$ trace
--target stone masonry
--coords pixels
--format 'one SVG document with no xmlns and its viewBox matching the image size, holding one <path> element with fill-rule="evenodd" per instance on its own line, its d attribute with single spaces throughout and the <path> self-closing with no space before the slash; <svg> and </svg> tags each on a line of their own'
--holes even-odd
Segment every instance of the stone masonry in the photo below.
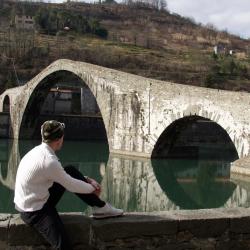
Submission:
<svg viewBox="0 0 250 250">
<path fill-rule="evenodd" d="M 131 213 L 119 218 L 100 220 L 94 220 L 79 213 L 61 215 L 69 235 L 73 243 L 74 249 L 105 250 L 143 250 L 147 249 L 168 250 L 185 250 L 189 249 L 196 250 L 246 250 L 250 248 L 250 209 L 242 208 L 236 208 L 234 209 L 208 209 L 195 211 L 189 210 L 183 210 L 167 212 L 147 213 Z M 39 235 L 31 228 L 23 223 L 18 215 L 6 215 L 0 215 L 0 249 L 19 250 L 40 250 L 51 249 Z"/>
<path fill-rule="evenodd" d="M 30 98 L 41 82 L 45 78 L 56 72 L 63 71 L 67 71 L 72 73 L 79 77 L 89 87 L 96 99 L 102 115 L 107 134 L 110 152 L 122 154 L 150 157 L 157 140 L 165 129 L 176 120 L 188 116 L 197 115 L 211 120 L 215 122 L 219 125 L 227 132 L 235 146 L 240 157 L 249 155 L 250 151 L 250 94 L 246 93 L 225 91 L 191 86 L 155 80 L 134 75 L 90 64 L 62 59 L 54 62 L 26 84 L 20 87 L 6 90 L 0 97 L 0 112 L 3 111 L 3 102 L 8 95 L 10 102 L 10 118 L 14 138 L 18 138 L 24 113 L 28 105 Z"/>
</svg>

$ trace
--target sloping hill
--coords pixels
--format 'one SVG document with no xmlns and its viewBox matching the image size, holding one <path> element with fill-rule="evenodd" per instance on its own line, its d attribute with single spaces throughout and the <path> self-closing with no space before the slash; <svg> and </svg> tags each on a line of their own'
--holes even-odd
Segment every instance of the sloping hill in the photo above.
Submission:
<svg viewBox="0 0 250 250">
<path fill-rule="evenodd" d="M 84 61 L 153 78 L 187 84 L 234 90 L 250 91 L 250 59 L 249 55 L 250 41 L 231 35 L 226 32 L 219 32 L 213 27 L 204 27 L 187 18 L 182 17 L 176 14 L 171 14 L 167 11 L 160 11 L 149 6 L 140 5 L 71 3 L 57 4 L 10 2 L 5 0 L 0 7 L 0 13 L 1 26 L 0 43 L 1 41 L 0 82 L 3 88 L 15 84 L 16 80 L 14 65 L 19 79 L 25 81 L 32 77 L 53 61 L 59 58 L 66 58 Z M 8 26 L 16 13 L 37 16 L 42 8 L 47 13 L 54 13 L 47 18 L 57 20 L 57 25 L 51 34 L 45 25 L 42 30 L 40 25 L 35 26 L 38 32 L 27 35 L 24 31 L 18 31 L 13 28 L 9 31 Z M 90 28 L 88 32 L 79 32 L 71 19 L 77 17 L 77 15 L 85 18 Z M 95 20 L 99 20 L 100 26 L 108 31 L 106 39 L 101 38 L 91 31 Z M 221 49 L 218 55 L 214 55 L 213 48 L 218 45 Z M 63 20 L 59 16 L 68 15 L 68 21 L 58 25 Z M 67 32 L 62 28 L 67 24 L 69 29 Z M 229 55 L 229 50 L 233 50 L 233 55 Z"/>
</svg>

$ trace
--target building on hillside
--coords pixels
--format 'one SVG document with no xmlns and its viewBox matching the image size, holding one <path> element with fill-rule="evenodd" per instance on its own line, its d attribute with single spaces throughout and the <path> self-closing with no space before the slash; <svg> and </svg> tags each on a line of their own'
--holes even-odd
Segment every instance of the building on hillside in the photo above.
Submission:
<svg viewBox="0 0 250 250">
<path fill-rule="evenodd" d="M 30 29 L 30 30 L 34 29 L 35 23 L 35 21 L 33 16 L 23 15 L 16 15 L 15 18 L 15 27 L 18 29 Z"/>
<path fill-rule="evenodd" d="M 220 55 L 225 54 L 227 49 L 225 44 L 221 43 L 218 43 L 218 44 L 214 46 L 214 54 L 216 55 Z"/>
</svg>

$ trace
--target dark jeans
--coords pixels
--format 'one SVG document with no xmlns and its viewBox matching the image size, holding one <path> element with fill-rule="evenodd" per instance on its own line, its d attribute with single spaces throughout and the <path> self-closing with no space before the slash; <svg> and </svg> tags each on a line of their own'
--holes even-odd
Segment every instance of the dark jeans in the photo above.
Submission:
<svg viewBox="0 0 250 250">
<path fill-rule="evenodd" d="M 69 250 L 73 249 L 70 242 L 61 219 L 56 209 L 56 204 L 58 203 L 65 191 L 64 187 L 57 183 L 54 183 L 50 189 L 49 188 L 50 197 L 41 210 L 36 211 L 32 212 L 21 212 L 20 214 L 23 221 L 27 224 L 31 226 L 41 234 L 54 248 L 62 250 Z M 94 194 L 83 194 L 75 193 L 80 199 L 88 204 L 88 205 L 93 206 L 103 207 L 105 204 L 105 202 L 99 199 L 99 197 Z M 68 174 L 74 178 L 87 182 L 85 177 L 73 166 L 68 166 L 64 168 Z"/>
</svg>

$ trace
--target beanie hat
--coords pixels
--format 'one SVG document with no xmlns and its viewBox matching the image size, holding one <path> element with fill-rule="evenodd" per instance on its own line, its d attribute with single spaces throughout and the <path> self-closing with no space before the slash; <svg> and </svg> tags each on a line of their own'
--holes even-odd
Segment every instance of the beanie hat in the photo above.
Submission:
<svg viewBox="0 0 250 250">
<path fill-rule="evenodd" d="M 41 131 L 42 141 L 46 143 L 50 143 L 51 142 L 60 139 L 64 134 L 65 123 L 61 123 L 55 120 L 50 120 L 44 122 L 41 127 Z"/>
</svg>

